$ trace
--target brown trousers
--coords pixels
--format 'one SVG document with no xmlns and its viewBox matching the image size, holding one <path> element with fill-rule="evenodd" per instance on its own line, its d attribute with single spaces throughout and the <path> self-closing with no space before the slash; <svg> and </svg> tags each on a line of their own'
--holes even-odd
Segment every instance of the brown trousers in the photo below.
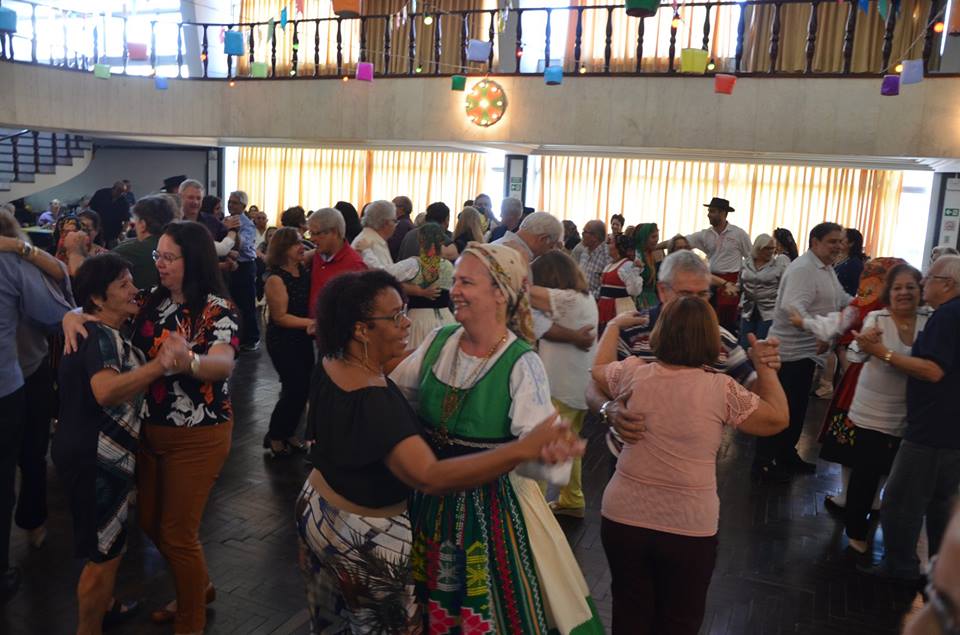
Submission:
<svg viewBox="0 0 960 635">
<path fill-rule="evenodd" d="M 139 521 L 142 528 L 155 544 L 168 563 L 175 580 L 177 607 L 174 632 L 182 633 L 203 631 L 205 625 L 205 592 L 210 580 L 199 536 L 202 515 L 211 490 L 229 453 L 233 423 L 229 422 L 213 426 L 183 427 L 144 425 L 141 436 L 141 447 L 137 460 Z"/>
</svg>

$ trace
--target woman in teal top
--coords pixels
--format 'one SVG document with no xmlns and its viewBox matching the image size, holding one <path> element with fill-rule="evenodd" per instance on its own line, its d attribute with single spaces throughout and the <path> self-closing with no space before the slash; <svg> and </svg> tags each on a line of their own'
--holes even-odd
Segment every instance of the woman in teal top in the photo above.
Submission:
<svg viewBox="0 0 960 635">
<path fill-rule="evenodd" d="M 531 461 L 485 485 L 441 496 L 415 492 L 408 505 L 413 541 L 411 558 L 416 592 L 425 620 L 425 632 L 568 633 L 603 633 L 588 593 L 588 589 L 565 538 L 534 479 L 562 485 L 569 479 L 570 461 L 551 466 Z M 532 347 L 532 323 L 526 291 L 527 264 L 521 255 L 509 247 L 471 243 L 458 261 L 451 296 L 458 324 L 440 328 L 394 370 L 390 377 L 418 413 L 425 435 L 438 458 L 461 456 L 500 446 L 521 436 L 553 411 L 545 369 Z"/>
<path fill-rule="evenodd" d="M 640 268 L 643 281 L 643 289 L 637 300 L 638 307 L 642 309 L 649 309 L 660 305 L 656 290 L 656 286 L 659 268 L 663 258 L 663 250 L 655 248 L 659 243 L 659 231 L 656 223 L 642 223 L 637 226 L 633 235 L 636 253 L 635 264 Z"/>
</svg>

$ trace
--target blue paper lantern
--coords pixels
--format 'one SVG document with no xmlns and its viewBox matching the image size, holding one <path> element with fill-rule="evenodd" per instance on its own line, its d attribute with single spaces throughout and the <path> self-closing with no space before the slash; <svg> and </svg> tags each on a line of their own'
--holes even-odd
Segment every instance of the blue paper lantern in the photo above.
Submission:
<svg viewBox="0 0 960 635">
<path fill-rule="evenodd" d="M 17 31 L 17 13 L 12 9 L 5 7 L 0 7 L 0 32 L 6 32 L 13 33 Z"/>
<path fill-rule="evenodd" d="M 562 67 L 558 66 L 550 66 L 545 69 L 544 78 L 546 85 L 558 85 L 562 84 L 563 76 Z"/>
<path fill-rule="evenodd" d="M 226 31 L 224 39 L 224 52 L 226 55 L 243 56 L 245 51 L 243 34 L 238 31 Z"/>
<path fill-rule="evenodd" d="M 168 90 L 168 82 L 167 78 L 159 75 L 155 77 L 155 90 Z"/>
<path fill-rule="evenodd" d="M 906 85 L 920 83 L 923 79 L 924 75 L 923 64 L 922 60 L 919 59 L 915 60 L 904 60 L 902 63 L 902 70 L 900 76 L 900 85 Z"/>
</svg>

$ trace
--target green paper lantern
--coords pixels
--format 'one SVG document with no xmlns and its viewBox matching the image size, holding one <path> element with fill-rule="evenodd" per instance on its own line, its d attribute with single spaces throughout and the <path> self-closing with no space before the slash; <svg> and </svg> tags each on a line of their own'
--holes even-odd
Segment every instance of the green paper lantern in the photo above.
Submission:
<svg viewBox="0 0 960 635">
<path fill-rule="evenodd" d="M 95 64 L 94 69 L 94 76 L 100 79 L 110 79 L 111 75 L 111 69 L 110 65 L 104 64 Z"/>
<path fill-rule="evenodd" d="M 268 65 L 264 62 L 253 62 L 250 68 L 251 76 L 255 78 L 268 78 Z"/>
<path fill-rule="evenodd" d="M 466 77 L 462 75 L 453 75 L 451 79 L 451 89 L 454 91 L 465 91 Z"/>
<path fill-rule="evenodd" d="M 645 18 L 655 16 L 660 6 L 660 0 L 625 0 L 625 6 L 626 12 L 629 16 Z"/>
</svg>

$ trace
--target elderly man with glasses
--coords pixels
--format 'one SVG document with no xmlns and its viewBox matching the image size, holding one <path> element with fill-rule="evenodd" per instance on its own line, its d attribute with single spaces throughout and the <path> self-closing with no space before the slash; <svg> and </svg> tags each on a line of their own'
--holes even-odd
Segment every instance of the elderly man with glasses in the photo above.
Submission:
<svg viewBox="0 0 960 635">
<path fill-rule="evenodd" d="M 589 292 L 594 298 L 598 297 L 601 285 L 601 277 L 606 266 L 610 264 L 611 259 L 606 244 L 606 226 L 602 221 L 592 220 L 585 224 L 581 234 L 581 242 L 573 250 L 571 255 L 577 263 L 586 278 Z"/>
<path fill-rule="evenodd" d="M 649 310 L 632 313 L 622 313 L 607 323 L 604 333 L 598 345 L 598 356 L 615 348 L 618 361 L 633 356 L 652 362 L 656 358 L 650 346 L 650 336 L 664 305 L 677 298 L 695 296 L 707 301 L 711 298 L 711 275 L 707 264 L 692 251 L 682 250 L 669 255 L 663 260 L 658 274 L 657 291 L 661 304 Z M 764 364 L 775 369 L 781 367 L 777 340 L 761 340 L 752 345 L 749 356 L 738 343 L 737 337 L 720 326 L 721 354 L 712 369 L 726 374 L 745 387 L 752 390 L 757 380 L 755 364 Z M 624 406 L 629 395 L 616 395 L 604 394 L 596 382 L 591 382 L 586 394 L 589 408 L 600 415 L 613 428 L 607 437 L 608 446 L 614 455 L 618 455 L 623 442 L 637 442 L 642 436 L 642 419 L 633 418 Z"/>
<path fill-rule="evenodd" d="M 936 310 L 916 338 L 910 356 L 893 352 L 882 344 L 879 332 L 874 329 L 858 334 L 857 341 L 863 351 L 875 356 L 907 375 L 907 427 L 884 490 L 881 512 L 885 549 L 883 561 L 868 572 L 912 584 L 919 579 L 919 559 L 915 548 L 925 519 L 930 557 L 939 551 L 950 515 L 952 502 L 960 489 L 960 340 L 960 256 L 941 256 L 932 266 L 923 284 L 923 300 Z"/>
</svg>

